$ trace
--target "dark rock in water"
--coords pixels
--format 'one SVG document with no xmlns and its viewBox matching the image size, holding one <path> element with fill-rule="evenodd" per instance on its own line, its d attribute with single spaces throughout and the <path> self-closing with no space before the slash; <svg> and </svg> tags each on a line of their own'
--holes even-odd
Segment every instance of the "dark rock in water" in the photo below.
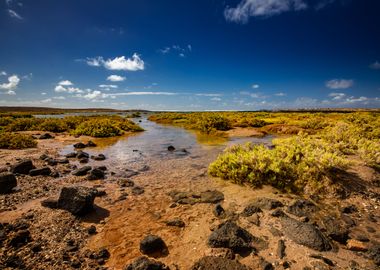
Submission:
<svg viewBox="0 0 380 270">
<path fill-rule="evenodd" d="M 174 151 L 175 151 L 175 147 L 171 145 L 167 147 L 167 150 L 171 152 Z"/>
<path fill-rule="evenodd" d="M 159 236 L 153 235 L 147 235 L 140 243 L 140 249 L 141 253 L 148 255 L 155 254 L 165 254 L 167 251 L 167 247 L 164 241 Z"/>
<path fill-rule="evenodd" d="M 60 194 L 58 201 L 58 208 L 66 210 L 70 212 L 75 215 L 83 215 L 89 212 L 93 209 L 94 200 L 97 192 L 97 190 L 93 188 L 84 187 L 80 186 L 73 186 L 71 187 L 63 187 Z"/>
<path fill-rule="evenodd" d="M 380 266 L 380 244 L 376 244 L 378 245 L 375 245 L 368 250 L 368 255 L 374 262 L 377 266 Z"/>
<path fill-rule="evenodd" d="M 138 186 L 136 186 L 132 188 L 132 194 L 135 195 L 140 195 L 144 193 L 145 192 L 143 188 Z"/>
<path fill-rule="evenodd" d="M 15 173 L 22 174 L 29 174 L 29 171 L 35 168 L 31 160 L 27 159 L 28 160 L 23 160 L 15 164 L 11 167 L 11 172 L 17 174 Z"/>
<path fill-rule="evenodd" d="M 51 158 L 48 158 L 45 160 L 49 166 L 56 166 L 58 163 L 56 159 L 49 157 Z"/>
<path fill-rule="evenodd" d="M 31 241 L 31 236 L 29 231 L 27 230 L 20 230 L 10 239 L 9 244 L 9 245 L 13 247 L 18 248 L 26 244 Z"/>
<path fill-rule="evenodd" d="M 286 254 L 285 253 L 286 245 L 285 247 L 285 242 L 284 240 L 280 240 L 278 241 L 277 252 L 277 256 L 281 259 L 283 259 L 284 258 Z"/>
<path fill-rule="evenodd" d="M 102 161 L 106 159 L 105 155 L 103 154 L 99 154 L 96 156 L 91 156 L 92 159 L 98 161 Z"/>
<path fill-rule="evenodd" d="M 107 171 L 107 167 L 105 166 L 98 166 L 95 168 L 103 171 Z"/>
<path fill-rule="evenodd" d="M 77 158 L 79 159 L 84 158 L 89 158 L 90 157 L 88 153 L 83 151 L 78 151 L 76 157 Z"/>
<path fill-rule="evenodd" d="M 299 217 L 307 216 L 308 217 L 318 209 L 316 205 L 312 202 L 308 200 L 296 200 L 288 206 L 287 211 L 289 213 Z"/>
<path fill-rule="evenodd" d="M 260 208 L 264 209 L 269 210 L 275 209 L 279 207 L 281 207 L 284 205 L 279 201 L 274 199 L 262 197 L 263 198 L 258 198 L 254 200 L 254 202 L 250 205 L 253 205 Z"/>
<path fill-rule="evenodd" d="M 14 187 L 15 188 L 17 185 L 17 180 L 14 174 L 13 173 L 5 172 L 4 173 L 0 173 L 0 194 L 3 194 L 10 193 Z"/>
<path fill-rule="evenodd" d="M 165 222 L 167 226 L 181 227 L 185 227 L 185 225 L 184 221 L 178 218 L 174 218 L 176 219 L 169 220 Z"/>
<path fill-rule="evenodd" d="M 73 175 L 78 176 L 83 176 L 85 175 L 92 169 L 91 166 L 85 166 L 83 167 L 82 167 L 72 172 Z"/>
<path fill-rule="evenodd" d="M 223 207 L 219 204 L 215 205 L 215 206 L 213 210 L 213 214 L 217 217 L 223 217 L 225 215 L 225 211 Z"/>
<path fill-rule="evenodd" d="M 59 164 L 69 164 L 69 160 L 66 158 L 59 158 L 55 160 L 57 161 L 56 162 Z"/>
<path fill-rule="evenodd" d="M 232 221 L 228 221 L 218 226 L 220 227 L 213 231 L 208 240 L 208 246 L 215 248 L 227 248 L 231 249 L 235 252 L 240 253 L 244 253 L 252 251 L 255 248 L 259 249 L 263 249 L 266 245 L 265 241 L 261 239 L 255 237 Z"/>
<path fill-rule="evenodd" d="M 30 176 L 40 176 L 38 175 L 49 176 L 51 173 L 51 169 L 48 167 L 42 167 L 44 168 L 39 168 L 30 170 L 29 173 Z"/>
<path fill-rule="evenodd" d="M 55 137 L 53 136 L 49 133 L 46 133 L 42 135 L 39 137 L 40 140 L 45 139 L 52 139 Z"/>
<path fill-rule="evenodd" d="M 252 269 L 248 267 L 235 260 L 231 260 L 226 258 L 220 257 L 209 256 L 205 256 L 195 263 L 190 269 L 193 270 L 248 270 Z"/>
<path fill-rule="evenodd" d="M 140 174 L 136 171 L 131 170 L 127 169 L 125 174 L 123 175 L 127 178 L 129 178 L 137 175 Z"/>
<path fill-rule="evenodd" d="M 134 262 L 125 267 L 124 270 L 169 270 L 171 269 L 162 263 L 148 258 L 144 256 L 140 256 L 142 257 L 137 258 Z"/>
<path fill-rule="evenodd" d="M 346 244 L 346 243 L 349 238 L 349 229 L 348 227 L 342 220 L 332 216 L 326 216 L 321 219 L 322 224 L 325 229 L 327 235 L 332 239 L 342 244 Z"/>
<path fill-rule="evenodd" d="M 82 149 L 86 147 L 86 145 L 84 143 L 80 142 L 73 145 L 74 148 Z"/>
<path fill-rule="evenodd" d="M 81 158 L 79 161 L 79 163 L 83 164 L 87 164 L 89 161 L 89 159 L 84 157 L 85 158 Z"/>
<path fill-rule="evenodd" d="M 97 146 L 94 142 L 90 140 L 90 141 L 87 142 L 86 146 L 89 147 L 96 147 Z"/>
<path fill-rule="evenodd" d="M 186 204 L 207 203 L 216 203 L 220 202 L 224 200 L 224 194 L 220 192 L 215 190 L 211 191 L 209 190 L 207 191 L 198 193 L 194 192 L 185 192 L 173 191 L 168 194 L 172 199 L 175 202 L 181 204 Z"/>
<path fill-rule="evenodd" d="M 45 160 L 49 158 L 50 157 L 46 154 L 42 154 L 39 158 L 41 160 Z"/>
<path fill-rule="evenodd" d="M 249 205 L 245 207 L 241 214 L 243 217 L 247 217 L 251 216 L 255 213 L 263 212 L 262 211 L 262 210 L 254 204 L 249 204 Z"/>
<path fill-rule="evenodd" d="M 86 178 L 89 180 L 97 180 L 104 179 L 105 177 L 105 175 L 104 171 L 97 168 L 91 170 L 88 177 Z"/>
<path fill-rule="evenodd" d="M 308 247 L 315 250 L 322 251 L 326 251 L 331 250 L 332 247 L 329 240 L 325 237 L 321 231 L 311 224 L 305 223 L 300 222 L 292 218 L 286 216 L 282 216 L 280 220 L 285 235 L 298 244 Z"/>
<path fill-rule="evenodd" d="M 47 198 L 49 199 L 46 199 L 42 201 L 41 202 L 41 206 L 53 209 L 57 209 L 58 207 L 58 201 L 56 199 L 52 198 Z"/>
<path fill-rule="evenodd" d="M 72 152 L 67 154 L 64 156 L 67 158 L 76 158 L 77 157 L 77 153 L 76 152 Z"/>
</svg>

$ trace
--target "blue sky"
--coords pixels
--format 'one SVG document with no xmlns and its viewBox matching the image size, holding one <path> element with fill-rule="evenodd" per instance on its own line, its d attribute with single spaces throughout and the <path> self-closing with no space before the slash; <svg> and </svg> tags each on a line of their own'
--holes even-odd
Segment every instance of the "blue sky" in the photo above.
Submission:
<svg viewBox="0 0 380 270">
<path fill-rule="evenodd" d="M 380 2 L 376 0 L 232 0 L 228 1 L 208 0 L 128 0 L 70 0 L 62 1 L 40 0 L 0 0 L 0 106 L 23 105 L 79 108 L 84 107 L 100 107 L 126 109 L 177 110 L 248 110 L 294 108 L 339 107 L 380 107 Z"/>
</svg>

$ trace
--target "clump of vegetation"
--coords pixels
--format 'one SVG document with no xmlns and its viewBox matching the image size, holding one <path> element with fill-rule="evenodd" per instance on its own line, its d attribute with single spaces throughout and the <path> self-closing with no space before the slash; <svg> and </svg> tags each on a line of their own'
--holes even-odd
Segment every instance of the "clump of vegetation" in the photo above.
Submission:
<svg viewBox="0 0 380 270">
<path fill-rule="evenodd" d="M 230 148 L 218 157 L 209 167 L 209 173 L 214 176 L 240 184 L 245 182 L 257 187 L 263 185 L 270 185 L 283 190 L 294 192 L 302 191 L 306 185 L 318 186 L 318 182 L 324 178 L 328 177 L 330 170 L 334 168 L 344 168 L 347 164 L 342 154 L 338 151 L 322 140 L 305 135 L 301 135 L 285 139 L 278 139 L 274 141 L 275 149 L 269 149 L 262 145 L 254 145 L 250 144 L 242 146 L 240 145 Z"/>
<path fill-rule="evenodd" d="M 8 115 L 0 117 L 0 131 L 12 132 L 25 131 L 48 131 L 57 133 L 66 132 L 79 135 L 87 135 L 97 137 L 107 137 L 120 135 L 125 131 L 142 131 L 143 129 L 133 122 L 127 119 L 117 115 L 107 115 L 85 116 L 72 116 L 61 118 L 41 118 L 29 117 L 29 115 L 24 118 L 17 114 L 15 118 L 14 115 Z"/>
<path fill-rule="evenodd" d="M 37 146 L 37 143 L 32 136 L 28 135 L 9 132 L 2 132 L 4 133 L 0 133 L 0 149 L 17 149 L 32 148 Z"/>
<path fill-rule="evenodd" d="M 99 118 L 101 119 L 96 118 L 90 119 L 78 125 L 75 130 L 71 131 L 75 135 L 85 135 L 95 137 L 109 137 L 118 136 L 124 133 L 124 131 L 142 131 L 143 129 L 131 121 L 120 117 L 112 117 L 112 119 L 104 118 Z"/>
<path fill-rule="evenodd" d="M 38 125 L 37 129 L 44 131 L 56 132 L 57 133 L 64 132 L 69 130 L 69 126 L 67 125 L 66 121 L 56 118 L 49 118 L 51 119 L 46 119 Z"/>
<path fill-rule="evenodd" d="M 195 128 L 200 130 L 205 133 L 213 133 L 217 131 L 225 131 L 231 129 L 231 125 L 229 120 L 226 118 L 222 116 L 214 114 L 210 115 L 206 115 L 200 118 L 195 125 Z"/>
</svg>

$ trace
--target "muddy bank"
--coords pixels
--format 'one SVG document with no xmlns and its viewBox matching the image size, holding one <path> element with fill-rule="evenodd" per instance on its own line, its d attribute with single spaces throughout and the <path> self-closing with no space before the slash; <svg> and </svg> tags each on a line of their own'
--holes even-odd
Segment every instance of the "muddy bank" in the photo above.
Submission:
<svg viewBox="0 0 380 270">
<path fill-rule="evenodd" d="M 146 133 L 109 142 L 105 140 L 93 140 L 99 146 L 80 149 L 89 154 L 88 163 L 81 163 L 77 156 L 68 158 L 70 163 L 51 165 L 39 158 L 43 153 L 54 159 L 60 159 L 73 152 L 79 152 L 72 145 L 78 142 L 87 142 L 88 138 L 75 138 L 58 135 L 53 139 L 40 141 L 37 149 L 14 151 L 0 151 L 1 159 L 0 167 L 9 168 L 19 160 L 30 158 L 37 169 L 46 166 L 59 173 L 59 177 L 16 175 L 18 189 L 10 194 L 1 195 L 0 232 L 1 266 L 6 269 L 123 269 L 145 253 L 140 242 L 148 235 L 158 236 L 164 242 L 165 247 L 148 242 L 155 252 L 146 255 L 172 269 L 212 269 L 217 265 L 222 269 L 375 269 L 379 254 L 380 230 L 379 189 L 372 184 L 379 178 L 378 173 L 362 165 L 358 165 L 341 178 L 351 182 L 344 199 L 328 198 L 301 198 L 295 195 L 281 194 L 277 190 L 267 187 L 257 190 L 210 178 L 207 173 L 207 166 L 225 148 L 225 144 L 213 146 L 199 144 L 194 135 L 180 129 L 157 125 L 145 122 Z M 77 216 L 61 209 L 53 209 L 41 206 L 41 201 L 48 198 L 57 201 L 62 187 L 76 185 L 95 188 L 100 191 L 94 200 L 94 209 L 88 214 Z M 99 166 L 105 166 L 104 179 L 89 180 L 90 171 Z M 90 165 L 91 170 L 81 176 L 72 175 L 73 170 Z M 90 158 L 104 153 L 106 159 L 101 161 Z M 168 146 L 174 146 L 174 151 L 168 151 Z"/>
</svg>

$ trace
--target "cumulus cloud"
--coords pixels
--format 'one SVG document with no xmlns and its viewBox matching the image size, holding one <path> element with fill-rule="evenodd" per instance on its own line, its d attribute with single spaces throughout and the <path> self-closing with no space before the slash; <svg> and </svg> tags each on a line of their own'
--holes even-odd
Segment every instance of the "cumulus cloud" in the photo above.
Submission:
<svg viewBox="0 0 380 270">
<path fill-rule="evenodd" d="M 24 19 L 22 18 L 24 17 L 22 17 L 15 11 L 11 9 L 8 9 L 8 13 L 10 17 L 20 20 Z"/>
<path fill-rule="evenodd" d="M 107 77 L 107 79 L 108 81 L 117 82 L 125 81 L 126 79 L 126 77 L 124 77 L 117 75 L 111 75 Z"/>
<path fill-rule="evenodd" d="M 8 74 L 4 71 L 1 71 L 0 74 L 0 76 L 6 76 Z"/>
<path fill-rule="evenodd" d="M 139 95 L 165 95 L 167 96 L 178 95 L 178 93 L 170 92 L 126 92 L 124 93 L 118 93 L 108 94 L 111 96 L 122 96 Z"/>
<path fill-rule="evenodd" d="M 370 66 L 371 69 L 379 70 L 380 68 L 380 62 L 376 61 L 377 62 L 372 63 Z"/>
<path fill-rule="evenodd" d="M 330 93 L 329 96 L 330 98 L 331 96 L 333 100 L 339 100 L 343 99 L 346 95 L 345 93 L 340 93 L 332 92 L 334 93 Z"/>
<path fill-rule="evenodd" d="M 252 87 L 253 89 L 257 89 L 261 86 L 257 84 L 253 84 Z"/>
<path fill-rule="evenodd" d="M 62 80 L 64 81 L 60 81 L 58 84 L 58 85 L 65 86 L 72 86 L 73 84 L 71 81 L 67 80 Z"/>
<path fill-rule="evenodd" d="M 69 94 L 77 93 L 81 93 L 85 92 L 81 89 L 75 87 L 71 87 L 73 86 L 73 83 L 72 82 L 68 80 L 66 80 L 58 82 L 57 86 L 55 87 L 54 91 L 58 93 L 71 93 Z"/>
<path fill-rule="evenodd" d="M 331 89 L 346 89 L 352 87 L 354 83 L 354 81 L 350 79 L 334 79 L 326 82 L 326 87 L 330 88 Z"/>
<path fill-rule="evenodd" d="M 296 11 L 303 10 L 307 8 L 307 4 L 302 0 L 247 0 L 243 0 L 235 7 L 227 7 L 224 12 L 226 20 L 233 22 L 242 23 L 247 23 L 250 17 L 267 17 L 277 15 L 285 12 L 292 11 Z"/>
<path fill-rule="evenodd" d="M 14 95 L 15 93 L 15 91 L 20 81 L 20 79 L 17 75 L 13 75 L 9 77 L 8 76 L 8 81 L 9 82 L 0 84 L 0 90 L 4 90 L 8 92 L 5 92 L 10 95 Z"/>
<path fill-rule="evenodd" d="M 103 57 L 87 58 L 86 63 L 91 66 L 98 67 L 102 66 L 109 70 L 114 70 L 133 71 L 144 70 L 145 66 L 145 64 L 138 54 L 134 53 L 131 58 L 126 58 L 125 56 L 115 57 L 114 59 L 110 59 L 104 60 Z"/>
<path fill-rule="evenodd" d="M 83 95 L 84 98 L 88 100 L 94 100 L 100 98 L 104 98 L 107 96 L 101 92 L 102 91 L 97 90 L 89 92 L 85 95 Z"/>
</svg>

